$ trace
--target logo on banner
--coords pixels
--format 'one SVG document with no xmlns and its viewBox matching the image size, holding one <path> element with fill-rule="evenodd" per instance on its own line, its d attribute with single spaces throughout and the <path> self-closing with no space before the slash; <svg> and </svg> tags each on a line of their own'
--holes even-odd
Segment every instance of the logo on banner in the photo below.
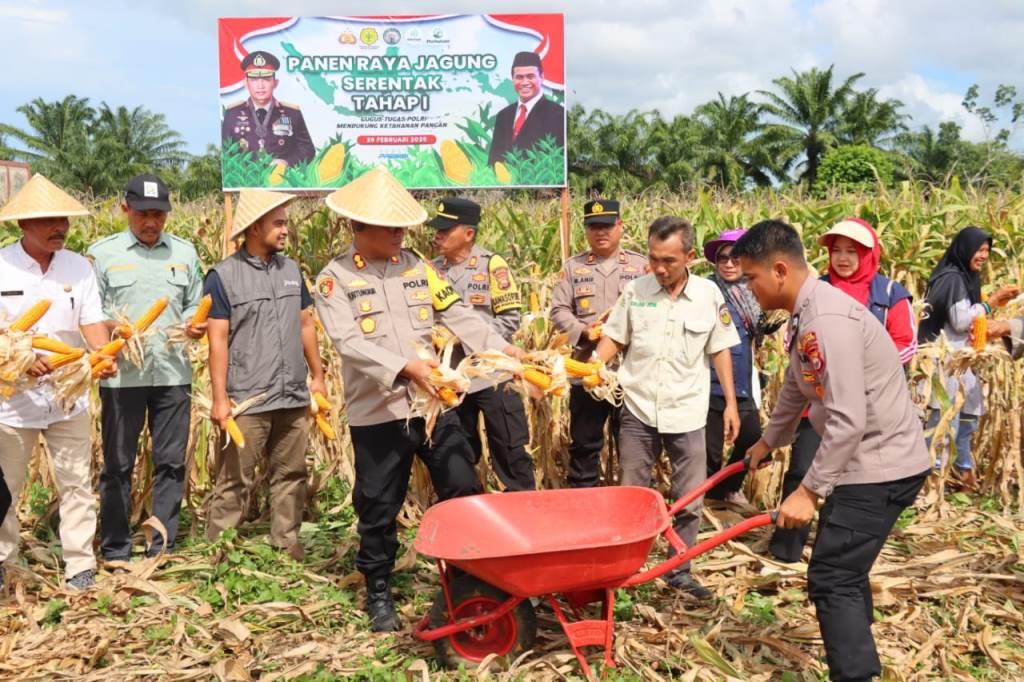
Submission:
<svg viewBox="0 0 1024 682">
<path fill-rule="evenodd" d="M 359 38 L 365 45 L 370 46 L 376 44 L 378 37 L 378 33 L 376 29 L 371 27 L 368 27 L 361 30 Z"/>
</svg>

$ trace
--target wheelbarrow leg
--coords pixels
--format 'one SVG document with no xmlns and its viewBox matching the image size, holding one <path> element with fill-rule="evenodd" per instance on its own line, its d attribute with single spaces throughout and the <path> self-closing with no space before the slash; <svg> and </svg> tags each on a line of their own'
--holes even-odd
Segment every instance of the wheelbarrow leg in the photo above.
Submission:
<svg viewBox="0 0 1024 682">
<path fill-rule="evenodd" d="M 570 645 L 579 662 L 582 670 L 587 679 L 594 679 L 593 674 L 581 650 L 583 646 L 599 646 L 604 648 L 604 660 L 606 669 L 616 667 L 612 654 L 614 619 L 614 589 L 605 589 L 602 607 L 603 619 L 582 620 L 573 622 L 569 621 L 554 595 L 548 595 L 547 599 L 564 630 Z"/>
</svg>

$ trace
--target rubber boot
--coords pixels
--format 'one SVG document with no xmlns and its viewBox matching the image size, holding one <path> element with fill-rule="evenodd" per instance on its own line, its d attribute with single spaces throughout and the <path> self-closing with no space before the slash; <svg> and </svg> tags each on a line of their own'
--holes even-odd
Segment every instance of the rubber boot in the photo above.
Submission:
<svg viewBox="0 0 1024 682">
<path fill-rule="evenodd" d="M 367 599 L 366 610 L 371 620 L 371 630 L 375 632 L 389 632 L 401 630 L 401 623 L 391 594 L 388 577 L 377 577 L 373 578 L 367 577 Z"/>
</svg>

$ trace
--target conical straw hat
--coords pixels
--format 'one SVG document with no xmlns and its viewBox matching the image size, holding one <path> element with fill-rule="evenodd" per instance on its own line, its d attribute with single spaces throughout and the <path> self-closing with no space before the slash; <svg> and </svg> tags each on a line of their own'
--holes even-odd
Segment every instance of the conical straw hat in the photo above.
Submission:
<svg viewBox="0 0 1024 682">
<path fill-rule="evenodd" d="M 36 173 L 8 202 L 0 211 L 0 221 L 8 221 L 58 217 L 87 216 L 90 212 L 79 202 L 59 188 L 44 176 Z"/>
<path fill-rule="evenodd" d="M 330 194 L 326 199 L 327 206 L 340 215 L 367 225 L 405 228 L 424 223 L 427 219 L 427 212 L 399 182 L 382 166 L 378 166 Z"/>
<path fill-rule="evenodd" d="M 240 192 L 232 223 L 232 230 L 230 239 L 236 239 L 251 225 L 272 210 L 292 200 L 294 196 L 286 193 L 251 189 L 244 189 Z"/>
</svg>

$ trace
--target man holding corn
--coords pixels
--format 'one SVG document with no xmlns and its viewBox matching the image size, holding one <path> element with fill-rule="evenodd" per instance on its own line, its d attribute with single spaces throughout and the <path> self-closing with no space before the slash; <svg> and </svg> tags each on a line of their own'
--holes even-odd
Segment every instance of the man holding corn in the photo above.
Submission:
<svg viewBox="0 0 1024 682">
<path fill-rule="evenodd" d="M 128 229 L 95 242 L 86 252 L 93 262 L 100 296 L 111 332 L 127 336 L 143 333 L 136 324 L 123 326 L 116 318 L 140 320 L 159 298 L 168 303 L 152 327 L 158 332 L 142 340 L 144 351 L 141 368 L 123 361 L 118 375 L 100 383 L 104 468 L 100 478 L 100 548 L 105 561 L 130 561 L 132 548 L 130 520 L 133 477 L 140 433 L 147 421 L 152 440 L 153 493 L 152 513 L 166 529 L 166 538 L 155 536 L 146 551 L 149 557 L 174 548 L 184 487 L 185 457 L 190 425 L 192 367 L 185 344 L 168 344 L 165 329 L 183 325 L 188 338 L 200 339 L 206 331 L 205 323 L 193 327 L 188 322 L 199 304 L 203 283 L 201 264 L 193 244 L 163 230 L 171 207 L 167 187 L 157 175 L 143 174 L 132 178 L 126 186 L 122 211 L 128 219 Z"/>
<path fill-rule="evenodd" d="M 0 251 L 0 328 L 22 328 L 18 318 L 44 300 L 50 304 L 41 318 L 24 322 L 25 331 L 46 336 L 74 347 L 81 347 L 83 339 L 90 348 L 101 348 L 109 339 L 93 271 L 87 259 L 64 249 L 70 217 L 88 215 L 87 209 L 38 173 L 0 211 L 0 222 L 17 221 L 23 238 Z M 93 544 L 96 528 L 95 499 L 92 490 L 91 465 L 91 427 L 87 394 L 81 395 L 66 414 L 59 406 L 53 385 L 44 381 L 0 399 L 0 465 L 14 501 L 19 498 L 33 451 L 41 434 L 50 452 L 60 501 L 60 535 L 68 589 L 85 590 L 95 585 L 96 567 Z M 10 506 L 0 526 L 0 563 L 17 558 L 20 531 L 16 504 Z M 39 355 L 28 374 L 38 379 L 53 371 L 48 356 Z M 103 375 L 116 373 L 113 363 Z M 0 586 L 5 575 L 0 567 Z"/>
<path fill-rule="evenodd" d="M 436 230 L 434 243 L 440 255 L 433 260 L 433 265 L 476 314 L 486 321 L 509 343 L 519 327 L 521 299 L 518 287 L 504 258 L 477 246 L 475 239 L 481 216 L 481 205 L 461 197 L 449 197 L 438 204 L 437 213 L 427 224 Z M 529 439 L 529 430 L 524 405 L 518 393 L 508 390 L 508 382 L 495 386 L 485 378 L 475 379 L 457 412 L 472 445 L 476 461 L 482 456 L 482 444 L 479 433 L 478 418 L 483 417 L 492 464 L 500 482 L 510 491 L 531 490 L 535 488 L 533 464 L 526 450 Z M 460 351 L 451 361 L 454 366 L 466 354 Z"/>
<path fill-rule="evenodd" d="M 367 609 L 374 631 L 398 631 L 400 623 L 389 585 L 398 547 L 396 520 L 406 496 L 414 455 L 426 464 L 439 499 L 478 493 L 482 490 L 473 467 L 473 452 L 455 411 L 441 412 L 429 437 L 424 418 L 411 418 L 411 384 L 418 384 L 422 391 L 435 395 L 430 379 L 438 364 L 436 359 L 425 359 L 419 354 L 430 347 L 434 323 L 446 325 L 469 351 L 495 349 L 518 357 L 522 355 L 473 311 L 431 266 L 414 253 L 401 247 L 407 227 L 424 223 L 428 214 L 384 167 L 377 167 L 327 197 L 327 207 L 349 220 L 353 231 L 353 245 L 330 263 L 316 279 L 316 303 L 321 322 L 341 357 L 347 413 L 355 456 L 353 504 L 357 514 L 360 545 L 355 564 L 367 581 Z"/>
<path fill-rule="evenodd" d="M 211 418 L 227 433 L 236 424 L 238 429 L 219 459 L 215 487 L 209 506 L 207 537 L 214 541 L 224 529 L 237 528 L 245 520 L 255 484 L 256 463 L 266 453 L 270 471 L 271 545 L 286 550 L 297 561 L 305 556 L 298 537 L 306 498 L 306 454 L 311 416 L 310 392 L 327 394 L 313 320 L 312 299 L 297 263 L 281 255 L 290 232 L 286 205 L 293 197 L 288 194 L 255 190 L 241 190 L 232 228 L 231 238 L 245 237 L 240 249 L 212 268 L 206 279 L 205 292 L 213 297 L 208 326 L 210 351 L 209 362 L 212 393 Z"/>
<path fill-rule="evenodd" d="M 671 464 L 671 497 L 678 499 L 706 479 L 706 448 L 705 427 L 710 401 L 710 364 L 714 365 L 724 396 L 723 433 L 726 443 L 735 440 L 740 422 L 732 372 L 731 347 L 741 342 L 721 291 L 713 282 L 690 273 L 689 266 L 696 256 L 694 227 L 681 218 L 666 216 L 653 221 L 647 232 L 651 273 L 629 283 L 612 310 L 595 354 L 605 363 L 624 351 L 619 377 L 625 398 L 619 434 L 620 484 L 650 487 L 654 468 L 664 449 Z M 702 498 L 696 499 L 676 516 L 675 529 L 689 548 L 696 543 L 702 511 Z M 712 594 L 692 576 L 688 562 L 667 576 L 668 583 L 697 598 L 709 598 Z"/>
<path fill-rule="evenodd" d="M 552 293 L 551 320 L 559 331 L 568 335 L 568 343 L 574 347 L 573 357 L 585 361 L 589 359 L 601 336 L 602 326 L 613 306 L 628 283 L 644 274 L 648 269 L 647 257 L 620 247 L 623 231 L 619 202 L 613 199 L 601 199 L 584 203 L 584 228 L 590 249 L 567 260 L 563 266 L 559 280 Z M 571 487 L 594 487 L 599 483 L 600 454 L 604 446 L 604 426 L 611 418 L 611 432 L 616 438 L 620 409 L 603 400 L 597 400 L 586 391 L 579 380 L 574 380 L 570 389 L 570 458 L 568 482 Z"/>
</svg>

